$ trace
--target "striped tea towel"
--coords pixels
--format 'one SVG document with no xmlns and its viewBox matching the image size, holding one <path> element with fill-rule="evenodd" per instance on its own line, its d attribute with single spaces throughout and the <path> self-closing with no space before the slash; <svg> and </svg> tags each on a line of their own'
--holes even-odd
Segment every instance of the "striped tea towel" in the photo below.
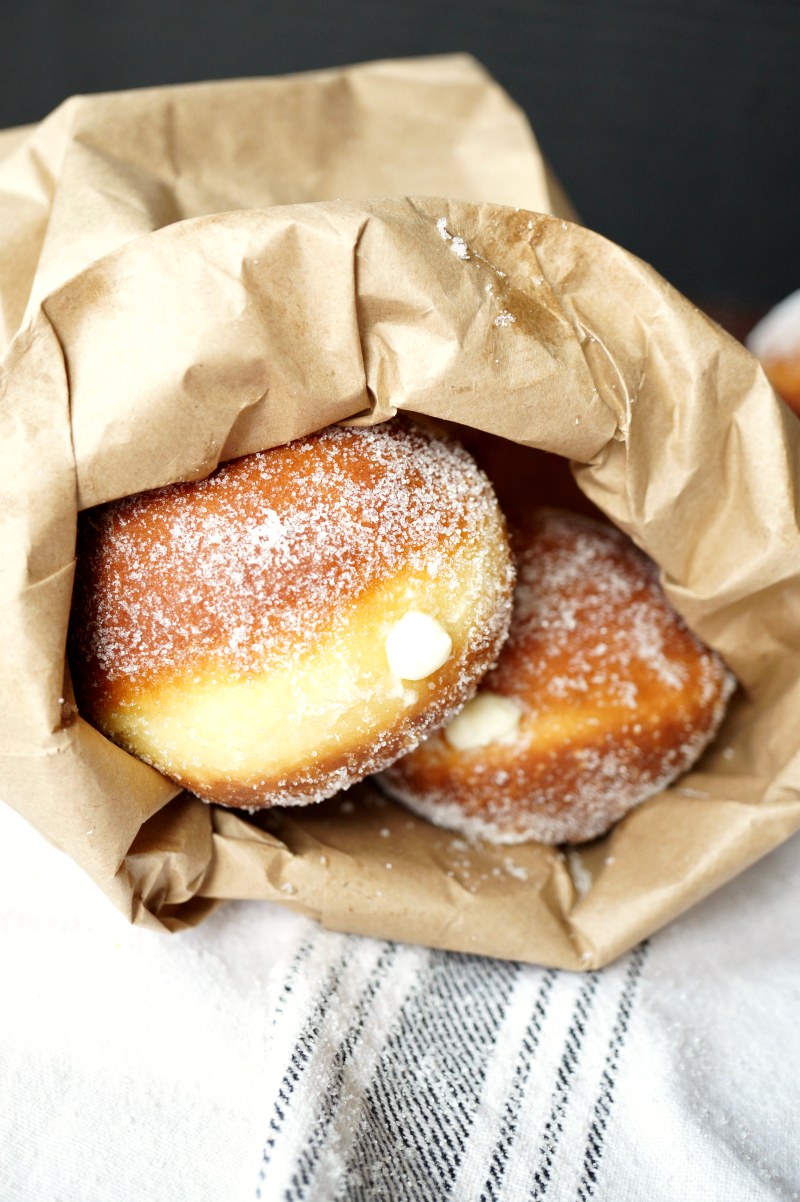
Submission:
<svg viewBox="0 0 800 1202">
<path fill-rule="evenodd" d="M 545 1198 L 575 1202 L 780 1202 L 800 1196 L 800 835 L 612 966 L 585 976 L 336 935 L 268 902 L 241 902 L 222 907 L 195 930 L 166 938 L 128 926 L 70 859 L 44 842 L 16 813 L 0 806 L 0 1201 L 19 1202 L 231 1202 L 374 1199 L 448 1202 Z"/>
<path fill-rule="evenodd" d="M 800 1197 L 800 1120 L 766 1097 L 753 1130 L 726 1121 L 723 1079 L 694 1023 L 687 1047 L 683 1012 L 695 1020 L 693 990 L 673 977 L 670 956 L 659 955 L 664 936 L 636 948 L 609 968 L 583 975 L 336 934 L 309 927 L 282 980 L 275 1016 L 264 1148 L 254 1197 L 262 1202 L 515 1202 L 548 1198 L 552 1202 L 682 1202 L 686 1200 L 791 1199 Z M 689 1070 L 690 1089 L 673 1072 L 675 1059 Z M 718 1020 L 725 993 L 710 1008 Z M 800 1102 L 800 1091 L 792 1076 L 792 1102 Z M 730 1052 L 741 1035 L 733 1025 Z M 751 1029 L 749 1054 L 757 1059 Z"/>
</svg>

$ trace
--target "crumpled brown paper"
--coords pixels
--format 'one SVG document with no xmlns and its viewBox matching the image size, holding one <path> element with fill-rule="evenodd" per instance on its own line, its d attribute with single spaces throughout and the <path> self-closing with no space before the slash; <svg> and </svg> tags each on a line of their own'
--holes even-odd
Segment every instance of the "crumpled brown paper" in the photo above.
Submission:
<svg viewBox="0 0 800 1202">
<path fill-rule="evenodd" d="M 133 922 L 172 930 L 195 923 L 222 898 L 268 898 L 317 917 L 328 927 L 571 968 L 600 966 L 734 875 L 800 827 L 800 546 L 795 495 L 800 425 L 771 392 L 757 362 L 636 258 L 567 220 L 524 119 L 474 62 L 458 56 L 290 77 L 72 99 L 41 124 L 0 165 L 0 303 L 6 347 L 0 371 L 2 566 L 0 635 L 2 796 L 73 857 Z M 255 823 L 192 798 L 103 738 L 77 715 L 64 661 L 77 508 L 211 471 L 219 460 L 280 443 L 336 421 L 378 422 L 399 409 L 449 420 L 570 459 L 583 492 L 660 563 L 667 592 L 693 628 L 724 655 L 743 685 L 719 737 L 696 772 L 629 815 L 606 838 L 580 849 L 475 847 L 414 817 L 364 785 L 319 806 L 272 811 Z M 532 475 L 530 496 L 541 501 L 541 481 Z M 547 459 L 531 450 L 532 473 Z"/>
</svg>

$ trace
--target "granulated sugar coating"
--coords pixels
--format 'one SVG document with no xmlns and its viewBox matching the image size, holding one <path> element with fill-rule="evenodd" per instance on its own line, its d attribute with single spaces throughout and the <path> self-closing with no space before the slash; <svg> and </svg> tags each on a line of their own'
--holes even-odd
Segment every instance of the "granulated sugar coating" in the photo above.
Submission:
<svg viewBox="0 0 800 1202">
<path fill-rule="evenodd" d="M 458 751 L 438 732 L 380 778 L 389 792 L 431 821 L 474 837 L 509 843 L 535 839 L 549 843 L 585 841 L 603 833 L 628 810 L 661 790 L 693 764 L 718 728 L 735 681 L 718 656 L 700 643 L 668 603 L 658 582 L 654 565 L 620 532 L 584 517 L 555 510 L 538 510 L 527 528 L 513 534 L 518 573 L 511 632 L 496 666 L 483 681 L 480 690 L 514 701 L 522 715 L 513 737 Z"/>
<path fill-rule="evenodd" d="M 82 515 L 69 654 L 80 707 L 103 732 L 175 780 L 210 800 L 249 808 L 319 800 L 395 759 L 462 704 L 497 654 L 508 628 L 513 572 L 502 518 L 487 480 L 460 446 L 433 438 L 409 422 L 397 420 L 371 429 L 330 428 L 307 438 L 225 464 L 206 479 L 134 496 Z M 406 682 L 392 673 L 385 649 L 388 634 L 407 613 L 428 615 L 453 643 L 450 659 L 424 679 Z"/>
</svg>

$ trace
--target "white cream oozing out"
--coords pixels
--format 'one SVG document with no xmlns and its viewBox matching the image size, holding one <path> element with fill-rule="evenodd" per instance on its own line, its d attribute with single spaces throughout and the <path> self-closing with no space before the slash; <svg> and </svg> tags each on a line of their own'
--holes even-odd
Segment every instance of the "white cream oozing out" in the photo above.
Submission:
<svg viewBox="0 0 800 1202">
<path fill-rule="evenodd" d="M 444 730 L 444 738 L 455 750 L 470 750 L 486 746 L 494 742 L 509 742 L 517 733 L 521 715 L 520 707 L 513 701 L 496 693 L 484 691 L 476 695 Z"/>
<path fill-rule="evenodd" d="M 410 610 L 392 628 L 386 638 L 385 647 L 389 666 L 393 674 L 401 679 L 415 681 L 427 678 L 447 661 L 452 651 L 452 640 L 441 624 L 430 615 Z"/>
</svg>

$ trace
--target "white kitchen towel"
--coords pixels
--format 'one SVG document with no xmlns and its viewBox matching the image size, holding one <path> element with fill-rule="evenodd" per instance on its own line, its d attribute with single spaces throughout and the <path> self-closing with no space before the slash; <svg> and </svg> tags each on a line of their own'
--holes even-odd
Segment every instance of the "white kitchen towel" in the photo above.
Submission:
<svg viewBox="0 0 800 1202">
<path fill-rule="evenodd" d="M 762 908 L 763 931 L 742 940 L 743 914 L 718 908 L 718 926 L 703 924 L 699 939 L 665 932 L 598 973 L 575 974 L 309 930 L 287 971 L 276 1005 L 264 1147 L 254 1198 L 270 1202 L 516 1202 L 548 1198 L 552 1202 L 675 1202 L 682 1200 L 792 1199 L 800 1194 L 798 943 L 794 916 L 790 928 L 776 929 Z"/>
<path fill-rule="evenodd" d="M 287 1199 L 440 1202 L 524 1202 L 538 1196 L 554 1202 L 775 1202 L 800 1195 L 800 836 L 794 839 L 612 967 L 584 976 L 338 935 L 265 902 L 226 904 L 196 930 L 168 937 L 130 927 L 68 858 L 48 845 L 15 813 L 0 806 L 0 1199 L 5 1202 L 251 1202 L 283 1202 Z"/>
</svg>

